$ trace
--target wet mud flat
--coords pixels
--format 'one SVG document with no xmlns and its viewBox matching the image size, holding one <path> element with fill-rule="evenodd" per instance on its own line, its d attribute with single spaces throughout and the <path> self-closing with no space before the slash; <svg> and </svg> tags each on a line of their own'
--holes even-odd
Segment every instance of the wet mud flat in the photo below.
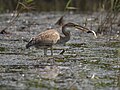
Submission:
<svg viewBox="0 0 120 90">
<path fill-rule="evenodd" d="M 40 49 L 38 50 L 34 48 L 28 49 L 25 48 L 25 44 L 26 45 L 28 40 L 33 36 L 43 31 L 48 27 L 49 27 L 54 24 L 57 20 L 63 14 L 45 13 L 34 13 L 36 14 L 29 13 L 25 13 L 20 15 L 20 16 L 13 25 L 9 27 L 6 31 L 10 32 L 10 34 L 0 34 L 0 89 L 3 90 L 9 89 L 16 90 L 68 90 L 95 90 L 93 89 L 102 90 L 119 90 L 120 84 L 120 39 L 119 35 L 115 36 L 116 35 L 110 35 L 98 36 L 98 38 L 94 38 L 92 34 L 90 34 L 82 33 L 73 29 L 71 31 L 71 38 L 69 42 L 68 42 L 64 45 L 56 45 L 52 48 L 54 48 L 54 56 L 50 56 L 50 52 L 48 49 L 48 55 L 47 57 L 43 56 L 43 50 Z M 91 16 L 92 15 L 84 14 L 71 14 L 66 16 L 65 17 L 66 21 L 71 22 L 69 21 L 75 22 L 81 25 L 83 25 L 85 18 L 91 19 Z M 7 26 L 7 23 L 11 17 L 12 14 L 1 14 L 0 17 L 0 28 L 1 30 Z M 97 27 L 95 22 L 92 27 L 96 32 Z M 65 52 L 61 55 L 60 53 L 64 48 Z M 93 14 L 92 17 L 96 17 L 97 14 Z M 88 22 L 88 28 L 90 28 L 90 24 Z"/>
</svg>

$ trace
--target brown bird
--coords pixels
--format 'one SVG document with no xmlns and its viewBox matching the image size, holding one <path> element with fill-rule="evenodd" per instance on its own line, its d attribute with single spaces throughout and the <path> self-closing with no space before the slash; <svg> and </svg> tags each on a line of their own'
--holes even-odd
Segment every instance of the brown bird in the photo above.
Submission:
<svg viewBox="0 0 120 90">
<path fill-rule="evenodd" d="M 53 55 L 53 50 L 52 46 L 55 44 L 65 43 L 70 40 L 70 31 L 68 31 L 67 32 L 66 27 L 74 27 L 80 29 L 78 30 L 83 30 L 89 33 L 93 33 L 94 35 L 93 31 L 88 30 L 84 30 L 84 28 L 77 24 L 73 23 L 67 23 L 66 25 L 65 23 L 62 27 L 62 32 L 64 35 L 65 36 L 61 36 L 58 31 L 54 29 L 50 29 L 43 32 L 32 38 L 31 39 L 26 46 L 26 48 L 28 48 L 32 46 L 35 46 L 37 48 L 43 48 L 44 50 L 44 55 L 47 55 L 47 50 L 49 47 L 51 51 L 51 55 Z"/>
</svg>

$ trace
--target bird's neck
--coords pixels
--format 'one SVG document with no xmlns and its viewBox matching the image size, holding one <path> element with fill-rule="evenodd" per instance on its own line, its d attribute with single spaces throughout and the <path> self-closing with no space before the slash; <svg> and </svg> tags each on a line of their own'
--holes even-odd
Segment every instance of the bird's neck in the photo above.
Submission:
<svg viewBox="0 0 120 90">
<path fill-rule="evenodd" d="M 66 31 L 66 27 L 64 25 L 62 28 L 62 32 L 65 36 L 70 37 L 70 32 L 68 31 Z"/>
</svg>

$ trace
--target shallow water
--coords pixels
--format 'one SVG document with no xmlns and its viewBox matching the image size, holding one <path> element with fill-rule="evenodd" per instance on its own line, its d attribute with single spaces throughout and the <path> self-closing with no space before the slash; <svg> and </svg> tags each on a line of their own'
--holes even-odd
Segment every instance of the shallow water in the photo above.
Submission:
<svg viewBox="0 0 120 90">
<path fill-rule="evenodd" d="M 39 89 L 46 90 L 64 90 L 68 89 L 73 90 L 119 90 L 120 86 L 120 37 L 118 36 L 109 36 L 111 35 L 104 36 L 100 36 L 99 34 L 98 38 L 94 38 L 92 34 L 80 33 L 82 32 L 72 30 L 71 35 L 72 33 L 71 40 L 64 45 L 58 45 L 54 46 L 54 56 L 50 56 L 50 51 L 48 51 L 48 55 L 47 57 L 43 56 L 43 50 L 37 50 L 34 48 L 29 49 L 25 49 L 25 46 L 28 40 L 33 36 L 44 30 L 52 24 L 54 24 L 61 15 L 62 14 L 56 14 L 42 13 L 40 14 L 21 14 L 21 15 L 18 19 L 15 24 L 8 29 L 6 30 L 12 34 L 2 35 L 0 35 L 0 89 L 10 89 L 27 90 L 25 89 L 34 90 L 41 90 Z M 73 21 L 82 25 L 82 21 L 83 22 L 85 17 L 90 19 L 90 15 L 72 14 L 74 15 L 69 15 L 64 18 L 68 21 Z M 2 30 L 6 25 L 6 24 L 9 20 L 11 14 L 1 14 L 0 17 L 0 26 Z M 60 53 L 64 48 L 65 52 L 61 56 Z M 92 28 L 96 28 L 95 26 Z"/>
</svg>

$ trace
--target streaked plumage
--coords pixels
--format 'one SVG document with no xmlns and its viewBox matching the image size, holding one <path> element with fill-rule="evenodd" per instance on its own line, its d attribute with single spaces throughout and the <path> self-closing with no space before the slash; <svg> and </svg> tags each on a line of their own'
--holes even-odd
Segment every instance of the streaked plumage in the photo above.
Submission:
<svg viewBox="0 0 120 90">
<path fill-rule="evenodd" d="M 54 29 L 50 29 L 50 30 L 45 31 L 32 38 L 26 46 L 26 48 L 28 48 L 32 46 L 35 46 L 37 48 L 44 48 L 44 55 L 47 55 L 47 48 L 51 48 L 51 55 L 53 55 L 52 46 L 52 45 L 57 43 L 57 42 L 60 38 L 60 37 L 59 33 L 55 30 Z"/>
</svg>

